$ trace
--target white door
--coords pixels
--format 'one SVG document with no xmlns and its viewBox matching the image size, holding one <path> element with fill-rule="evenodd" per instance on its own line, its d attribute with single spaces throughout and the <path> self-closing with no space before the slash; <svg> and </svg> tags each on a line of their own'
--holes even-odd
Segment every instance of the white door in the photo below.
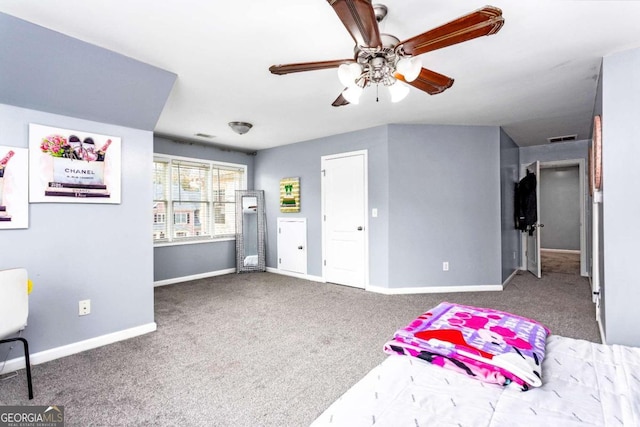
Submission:
<svg viewBox="0 0 640 427">
<path fill-rule="evenodd" d="M 322 174 L 323 263 L 323 274 L 326 281 L 360 288 L 364 288 L 367 282 L 368 263 L 367 246 L 367 151 L 359 151 L 331 156 L 322 157 Z"/>
<path fill-rule="evenodd" d="M 307 275 L 307 253 L 306 230 L 306 218 L 277 218 L 278 235 L 277 237 L 278 259 L 278 269 Z"/>
<path fill-rule="evenodd" d="M 527 246 L 527 270 L 539 278 L 541 278 L 540 246 L 540 229 L 543 225 L 540 224 L 540 162 L 536 161 L 528 166 L 527 170 L 535 174 L 536 180 L 536 200 L 537 222 L 534 224 L 532 233 L 526 232 Z"/>
</svg>

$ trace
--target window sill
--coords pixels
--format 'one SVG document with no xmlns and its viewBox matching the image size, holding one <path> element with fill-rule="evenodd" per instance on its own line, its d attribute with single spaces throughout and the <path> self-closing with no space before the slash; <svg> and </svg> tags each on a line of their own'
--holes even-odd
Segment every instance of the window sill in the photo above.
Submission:
<svg viewBox="0 0 640 427">
<path fill-rule="evenodd" d="M 169 242 L 154 242 L 154 248 L 159 247 L 175 246 L 184 245 L 198 244 L 213 243 L 228 241 L 235 241 L 235 237 L 226 237 L 224 238 L 203 239 L 197 240 L 181 240 Z"/>
</svg>

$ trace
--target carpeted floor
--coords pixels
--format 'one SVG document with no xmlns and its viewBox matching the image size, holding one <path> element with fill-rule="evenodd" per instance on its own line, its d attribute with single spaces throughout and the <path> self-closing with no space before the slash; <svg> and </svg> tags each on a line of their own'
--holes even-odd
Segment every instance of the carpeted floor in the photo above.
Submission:
<svg viewBox="0 0 640 427">
<path fill-rule="evenodd" d="M 0 382 L 0 404 L 64 405 L 68 426 L 307 426 L 332 402 L 385 357 L 381 347 L 394 331 L 439 302 L 446 301 L 501 309 L 539 320 L 558 335 L 600 341 L 587 279 L 562 273 L 547 273 L 540 281 L 527 272 L 520 272 L 502 292 L 486 292 L 387 296 L 335 285 L 318 283 L 267 273 L 234 274 L 155 288 L 157 332 L 42 364 L 33 367 L 35 400 L 27 400 L 24 373 Z"/>
<path fill-rule="evenodd" d="M 541 250 L 541 254 L 540 256 L 542 273 L 560 273 L 578 275 L 580 274 L 580 252 L 561 252 L 546 250 Z"/>
</svg>

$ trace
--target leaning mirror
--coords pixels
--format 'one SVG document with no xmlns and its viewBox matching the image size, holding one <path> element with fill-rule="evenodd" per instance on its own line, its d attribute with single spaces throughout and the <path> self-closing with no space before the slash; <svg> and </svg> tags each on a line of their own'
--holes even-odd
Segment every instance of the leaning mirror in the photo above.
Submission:
<svg viewBox="0 0 640 427">
<path fill-rule="evenodd" d="M 236 258 L 237 272 L 266 271 L 265 258 L 265 249 L 264 192 L 261 190 L 240 190 L 236 192 Z"/>
</svg>

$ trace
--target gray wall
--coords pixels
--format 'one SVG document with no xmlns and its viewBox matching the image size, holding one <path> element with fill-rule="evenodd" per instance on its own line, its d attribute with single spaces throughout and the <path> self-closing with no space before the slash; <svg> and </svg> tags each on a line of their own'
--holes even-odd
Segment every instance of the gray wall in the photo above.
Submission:
<svg viewBox="0 0 640 427">
<path fill-rule="evenodd" d="M 500 261 L 500 196 L 499 127 L 461 126 L 390 125 L 389 130 L 389 260 L 389 287 L 456 286 L 501 284 Z M 449 262 L 449 271 L 443 271 L 443 261 Z"/>
<path fill-rule="evenodd" d="M 599 269 L 598 274 L 600 290 L 600 320 L 602 329 L 605 333 L 605 337 L 602 337 L 606 340 L 606 305 L 605 301 L 606 297 L 604 277 L 604 244 L 603 211 L 603 203 L 597 203 L 594 207 L 592 204 L 592 209 L 597 209 L 599 221 L 598 228 L 597 230 L 593 230 L 593 233 L 598 233 L 598 261 Z M 603 72 L 601 67 L 598 83 L 596 96 L 596 100 L 594 108 L 594 115 L 602 115 L 603 111 Z"/>
<path fill-rule="evenodd" d="M 34 286 L 30 299 L 29 324 L 24 333 L 33 353 L 154 322 L 153 291 L 153 249 L 150 243 L 150 228 L 152 188 L 152 132 L 73 118 L 0 104 L 0 144 L 28 148 L 28 123 L 36 123 L 122 137 L 122 199 L 119 205 L 95 204 L 46 203 L 30 204 L 30 222 L 28 230 L 0 230 L 0 269 L 23 267 L 27 269 Z M 78 300 L 91 299 L 91 315 L 78 317 Z M 20 352 L 12 354 L 10 358 L 18 356 Z"/>
<path fill-rule="evenodd" d="M 637 185 L 640 181 L 640 169 L 637 164 L 640 157 L 640 145 L 637 140 L 640 132 L 640 49 L 636 49 L 605 57 L 603 63 L 603 102 L 602 106 L 603 136 L 603 203 L 604 281 L 606 288 L 605 312 L 606 316 L 606 343 L 613 343 L 640 346 L 640 334 L 638 310 L 640 303 L 640 287 L 638 281 L 637 265 L 639 256 L 638 243 L 640 239 L 640 229 L 635 224 L 635 220 L 640 217 L 640 199 L 637 195 Z"/>
<path fill-rule="evenodd" d="M 519 148 L 509 136 L 501 129 L 500 132 L 500 186 L 501 208 L 501 255 L 502 275 L 501 277 L 503 282 L 515 271 L 519 269 L 520 263 L 520 232 L 515 229 L 515 185 L 519 182 L 520 152 Z"/>
<path fill-rule="evenodd" d="M 223 241 L 155 247 L 153 251 L 154 255 L 154 281 L 160 281 L 209 273 L 236 267 L 235 248 L 235 240 L 225 240 Z M 181 142 L 157 135 L 154 139 L 154 153 L 172 155 L 247 165 L 247 183 L 248 189 L 253 189 L 255 156 L 246 153 L 189 142 Z"/>
<path fill-rule="evenodd" d="M 392 288 L 403 287 L 484 285 L 501 283 L 499 132 L 497 127 L 431 126 L 424 125 L 390 125 L 259 151 L 256 158 L 255 188 L 265 190 L 268 230 L 267 266 L 277 268 L 275 224 L 277 216 L 293 216 L 306 217 L 308 226 L 308 274 L 322 277 L 321 192 L 320 156 L 364 149 L 368 149 L 369 209 L 378 209 L 378 218 L 369 217 L 370 281 L 371 286 Z M 298 175 L 301 179 L 301 211 L 298 215 L 279 213 L 278 192 L 280 178 Z M 448 273 L 442 272 L 442 261 L 449 261 L 451 268 Z"/>
<path fill-rule="evenodd" d="M 153 131 L 177 75 L 125 56 L 58 33 L 5 14 L 0 14 L 0 103 L 73 117 Z"/>
<path fill-rule="evenodd" d="M 547 249 L 580 250 L 580 216 L 579 167 L 569 167 L 547 168 L 540 170 L 540 222 L 545 225 L 541 230 L 541 247 Z"/>
<path fill-rule="evenodd" d="M 122 137 L 121 204 L 38 203 L 29 205 L 30 220 L 29 229 L 0 231 L 0 268 L 26 267 L 34 284 L 30 300 L 29 326 L 25 330 L 32 354 L 135 327 L 152 324 L 154 320 L 153 293 L 153 248 L 150 240 L 153 158 L 153 129 L 176 78 L 173 74 L 126 57 L 0 13 L 0 144 L 28 148 L 28 124 L 34 123 Z M 78 300 L 91 299 L 91 315 L 78 317 Z"/>
<path fill-rule="evenodd" d="M 529 164 L 535 161 L 545 162 L 549 162 L 561 160 L 584 159 L 586 167 L 589 152 L 590 140 L 582 140 L 578 141 L 573 141 L 525 147 L 520 148 L 520 164 Z"/>
<path fill-rule="evenodd" d="M 314 276 L 322 276 L 321 191 L 321 156 L 351 151 L 368 149 L 369 195 L 369 208 L 378 208 L 378 218 L 369 218 L 370 266 L 370 284 L 386 287 L 388 283 L 388 234 L 387 223 L 389 214 L 388 199 L 387 126 L 350 133 L 342 134 L 260 151 L 256 155 L 254 189 L 265 191 L 265 202 L 267 221 L 267 267 L 277 268 L 277 244 L 276 225 L 278 217 L 307 217 L 308 267 L 308 274 Z M 301 209 L 299 213 L 281 213 L 279 209 L 279 184 L 281 179 L 286 177 L 300 177 Z"/>
</svg>

